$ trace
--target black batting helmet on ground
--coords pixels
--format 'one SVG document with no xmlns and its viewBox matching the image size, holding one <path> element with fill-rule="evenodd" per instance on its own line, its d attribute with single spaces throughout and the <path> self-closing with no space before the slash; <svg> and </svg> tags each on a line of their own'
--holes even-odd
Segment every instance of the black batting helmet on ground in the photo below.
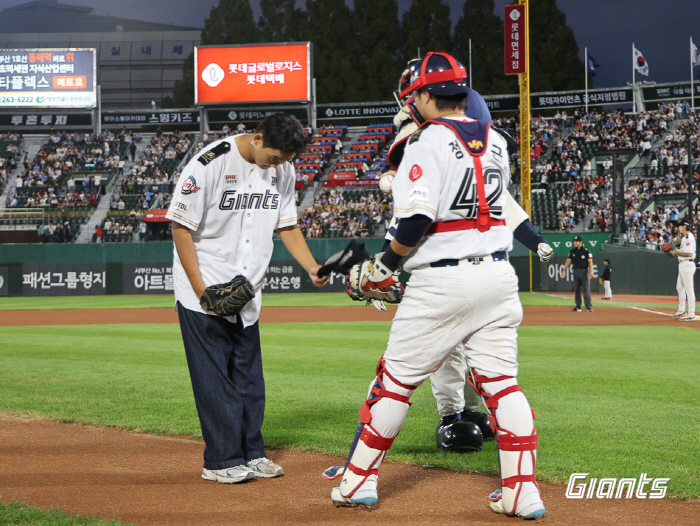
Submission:
<svg viewBox="0 0 700 526">
<path fill-rule="evenodd" d="M 457 420 L 446 425 L 438 425 L 436 432 L 436 444 L 438 448 L 447 451 L 464 452 L 477 451 L 481 451 L 483 447 L 483 439 L 482 432 L 476 423 L 459 420 Z"/>
<path fill-rule="evenodd" d="M 423 59 L 413 62 L 408 66 L 411 71 L 410 84 L 398 95 L 403 98 L 412 92 L 418 90 L 426 91 L 439 96 L 450 96 L 468 93 L 467 74 L 466 70 L 462 64 L 449 54 L 438 52 L 430 52 Z M 403 79 L 402 84 L 407 83 Z"/>
</svg>

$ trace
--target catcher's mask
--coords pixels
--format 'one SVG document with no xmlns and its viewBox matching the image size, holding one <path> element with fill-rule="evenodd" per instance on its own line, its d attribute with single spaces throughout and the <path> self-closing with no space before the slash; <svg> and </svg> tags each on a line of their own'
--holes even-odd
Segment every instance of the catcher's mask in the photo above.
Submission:
<svg viewBox="0 0 700 526">
<path fill-rule="evenodd" d="M 400 83 L 402 90 L 398 97 L 402 99 L 414 91 L 421 90 L 429 92 L 439 96 L 450 96 L 468 93 L 467 74 L 466 70 L 462 64 L 449 54 L 438 52 L 430 52 L 423 58 L 409 62 L 410 79 L 405 80 L 403 75 Z M 403 84 L 409 84 L 404 89 Z"/>
<path fill-rule="evenodd" d="M 446 425 L 438 425 L 436 432 L 436 444 L 438 448 L 447 451 L 465 452 L 476 451 L 481 451 L 483 447 L 483 435 L 478 425 L 472 422 L 462 420 L 458 420 Z"/>
</svg>

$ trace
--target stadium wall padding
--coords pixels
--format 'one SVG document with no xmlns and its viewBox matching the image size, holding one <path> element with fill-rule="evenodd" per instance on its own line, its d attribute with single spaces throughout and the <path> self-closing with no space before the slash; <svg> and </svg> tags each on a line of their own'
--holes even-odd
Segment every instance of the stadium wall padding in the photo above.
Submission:
<svg viewBox="0 0 700 526">
<path fill-rule="evenodd" d="M 34 295 L 24 274 L 30 269 L 37 272 L 55 272 L 56 279 L 65 279 L 72 265 L 78 265 L 74 270 L 93 274 L 105 272 L 105 281 L 101 288 L 80 292 L 92 294 L 111 294 L 134 293 L 134 288 L 129 285 L 134 279 L 133 272 L 140 273 L 139 284 L 146 284 L 151 275 L 155 275 L 154 284 L 161 284 L 172 259 L 173 242 L 137 242 L 131 243 L 96 244 L 0 244 L 0 266 L 8 281 L 0 290 L 2 296 Z M 605 244 L 601 251 L 593 256 L 597 275 L 591 282 L 593 292 L 598 290 L 597 273 L 602 273 L 603 259 L 610 258 L 613 269 L 612 293 L 676 295 L 675 286 L 677 275 L 677 261 L 657 251 L 610 245 Z M 540 263 L 533 254 L 533 289 L 544 291 L 573 291 L 573 282 L 569 279 L 555 278 L 567 256 L 555 255 L 550 263 Z M 518 275 L 521 291 L 529 290 L 529 258 L 527 249 L 516 242 L 509 258 Z M 330 239 L 307 239 L 310 249 L 319 261 L 346 247 L 350 238 Z M 289 264 L 292 258 L 280 240 L 275 240 L 271 266 Z M 358 241 L 365 243 L 371 255 L 381 250 L 383 238 L 365 238 Z M 301 273 L 301 283 L 296 292 L 316 291 L 304 273 Z M 150 289 L 145 287 L 137 293 L 170 293 L 172 289 Z M 50 289 L 38 295 L 54 295 Z M 71 293 L 64 288 L 55 294 Z M 336 286 L 327 289 L 341 290 Z M 700 279 L 696 273 L 696 282 Z"/>
</svg>

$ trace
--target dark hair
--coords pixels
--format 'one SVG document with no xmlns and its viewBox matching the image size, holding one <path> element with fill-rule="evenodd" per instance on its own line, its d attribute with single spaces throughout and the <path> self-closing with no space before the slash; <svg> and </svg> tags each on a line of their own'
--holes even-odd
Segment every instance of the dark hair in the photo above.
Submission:
<svg viewBox="0 0 700 526">
<path fill-rule="evenodd" d="M 429 93 L 434 98 L 437 111 L 443 112 L 449 110 L 462 111 L 466 112 L 468 108 L 468 93 L 446 96 L 437 95 L 434 93 L 423 90 L 418 90 L 422 92 Z"/>
<path fill-rule="evenodd" d="M 268 148 L 276 149 L 282 152 L 294 152 L 297 154 L 303 153 L 306 143 L 306 139 L 304 133 L 303 127 L 299 121 L 292 115 L 281 113 L 277 113 L 268 116 L 260 122 L 254 132 L 263 134 L 263 147 Z"/>
<path fill-rule="evenodd" d="M 610 263 L 610 260 L 608 259 L 604 259 L 604 264 L 605 262 Z"/>
</svg>

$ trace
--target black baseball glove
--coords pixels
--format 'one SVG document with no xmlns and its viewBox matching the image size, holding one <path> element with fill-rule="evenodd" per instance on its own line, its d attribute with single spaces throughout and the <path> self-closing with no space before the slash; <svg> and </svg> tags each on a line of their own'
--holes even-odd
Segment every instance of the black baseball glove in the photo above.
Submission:
<svg viewBox="0 0 700 526">
<path fill-rule="evenodd" d="M 354 265 L 368 259 L 370 255 L 364 243 L 360 244 L 353 239 L 344 250 L 337 252 L 326 259 L 317 273 L 318 277 L 323 277 L 329 275 L 333 272 L 340 274 L 348 274 Z"/>
<path fill-rule="evenodd" d="M 238 275 L 229 282 L 210 286 L 206 288 L 200 299 L 200 304 L 204 310 L 213 312 L 217 315 L 223 317 L 237 315 L 248 302 L 256 295 L 253 287 L 249 280 L 243 275 Z"/>
</svg>

